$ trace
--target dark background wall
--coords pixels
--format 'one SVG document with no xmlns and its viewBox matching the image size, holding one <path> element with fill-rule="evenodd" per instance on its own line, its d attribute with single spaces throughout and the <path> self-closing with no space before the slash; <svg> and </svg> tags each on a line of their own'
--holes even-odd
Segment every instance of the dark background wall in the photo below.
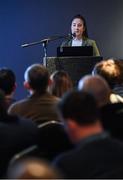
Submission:
<svg viewBox="0 0 123 180">
<path fill-rule="evenodd" d="M 0 67 L 9 67 L 13 69 L 16 74 L 17 78 L 17 82 L 18 86 L 16 94 L 16 98 L 19 99 L 25 96 L 26 92 L 22 86 L 23 82 L 23 75 L 26 68 L 30 65 L 34 63 L 42 63 L 43 53 L 42 44 L 26 48 L 21 48 L 21 44 L 28 43 L 41 40 L 50 36 L 57 35 L 61 35 L 68 34 L 70 30 L 70 23 L 71 17 L 76 14 L 81 13 L 86 19 L 90 38 L 95 39 L 101 52 L 101 55 L 105 58 L 111 57 L 123 59 L 123 49 L 122 51 L 123 43 L 123 14 L 122 10 L 123 6 L 123 0 L 63 0 L 62 1 L 58 0 L 1 0 L 0 3 Z M 61 43 L 61 39 L 48 44 L 48 56 L 56 56 L 56 47 Z"/>
</svg>

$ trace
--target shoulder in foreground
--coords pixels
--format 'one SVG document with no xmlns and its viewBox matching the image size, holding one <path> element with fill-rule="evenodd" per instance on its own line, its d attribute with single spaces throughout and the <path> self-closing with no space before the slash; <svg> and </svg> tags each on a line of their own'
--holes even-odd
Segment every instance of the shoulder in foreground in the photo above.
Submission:
<svg viewBox="0 0 123 180">
<path fill-rule="evenodd" d="M 14 109 L 16 108 L 16 110 L 18 106 L 19 108 L 21 104 L 22 107 L 23 103 L 24 105 L 27 100 L 28 99 L 26 99 L 21 99 L 23 100 L 16 101 L 16 102 L 11 104 L 8 109 L 8 113 L 11 114 L 10 112 Z"/>
<path fill-rule="evenodd" d="M 62 161 L 71 159 L 71 156 L 72 158 L 75 153 L 75 149 L 73 144 L 73 148 L 72 148 L 68 151 L 62 153 L 54 158 L 52 164 L 56 166 L 58 164 L 60 163 L 58 162 L 62 162 Z"/>
<path fill-rule="evenodd" d="M 19 100 L 11 104 L 11 106 L 16 106 L 16 105 L 25 103 L 27 100 L 27 98 L 24 99 L 20 100 Z"/>
</svg>

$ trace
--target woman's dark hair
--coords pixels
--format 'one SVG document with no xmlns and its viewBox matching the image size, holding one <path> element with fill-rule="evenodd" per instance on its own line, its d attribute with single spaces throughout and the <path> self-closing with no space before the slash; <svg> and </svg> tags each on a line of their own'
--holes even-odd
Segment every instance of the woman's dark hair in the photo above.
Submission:
<svg viewBox="0 0 123 180">
<path fill-rule="evenodd" d="M 59 97 L 61 97 L 63 94 L 71 89 L 72 89 L 73 86 L 72 81 L 70 77 L 67 72 L 63 71 L 55 71 L 51 76 L 52 80 L 52 84 L 50 88 L 51 93 L 56 96 Z"/>
<path fill-rule="evenodd" d="M 88 34 L 86 22 L 85 18 L 80 14 L 75 15 L 72 19 L 71 22 L 75 19 L 77 18 L 82 20 L 83 24 L 85 29 L 83 33 L 83 38 L 88 38 Z"/>
<path fill-rule="evenodd" d="M 11 69 L 7 68 L 1 68 L 0 71 L 0 86 L 1 90 L 3 90 L 6 95 L 12 93 L 13 92 L 13 88 L 15 87 L 16 78 L 14 73 Z"/>
<path fill-rule="evenodd" d="M 18 119 L 16 116 L 10 115 L 7 113 L 7 110 L 8 106 L 6 102 L 5 95 L 5 94 L 0 88 L 0 122 L 2 122 L 6 123 L 6 122 L 8 123 L 12 123 L 14 121 L 15 123 Z M 10 122 L 10 118 L 11 116 L 11 120 Z"/>
<path fill-rule="evenodd" d="M 7 109 L 5 100 L 5 96 L 4 92 L 0 89 L 0 121 L 4 121 L 2 120 L 6 119 L 7 115 L 8 117 L 7 113 Z"/>
</svg>

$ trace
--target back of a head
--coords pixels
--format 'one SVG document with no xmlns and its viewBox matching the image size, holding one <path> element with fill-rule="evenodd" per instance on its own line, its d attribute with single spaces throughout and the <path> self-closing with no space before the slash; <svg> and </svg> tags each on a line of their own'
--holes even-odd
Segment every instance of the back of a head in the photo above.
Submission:
<svg viewBox="0 0 123 180">
<path fill-rule="evenodd" d="M 0 71 L 0 87 L 4 92 L 7 96 L 8 95 L 11 94 L 14 89 L 15 85 L 16 79 L 14 72 L 10 69 L 6 68 L 1 68 Z"/>
<path fill-rule="evenodd" d="M 50 87 L 51 88 L 49 88 L 52 94 L 58 97 L 60 97 L 66 92 L 72 89 L 73 85 L 72 86 L 72 81 L 70 77 L 67 72 L 63 71 L 55 71 L 51 76 L 52 83 Z"/>
<path fill-rule="evenodd" d="M 104 80 L 101 76 L 95 75 L 96 76 L 89 75 L 84 76 L 82 79 L 81 78 L 78 84 L 78 89 L 82 91 L 85 91 L 92 94 L 95 98 L 97 100 L 98 106 L 102 106 L 109 103 L 110 101 L 110 95 L 111 91 L 109 86 L 105 80 L 105 78 Z"/>
<path fill-rule="evenodd" d="M 48 163 L 37 158 L 33 158 L 29 157 L 31 158 L 27 158 L 14 163 L 15 164 L 10 165 L 8 169 L 7 177 L 10 179 L 59 179 L 60 177 L 60 173 L 55 169 Z"/>
<path fill-rule="evenodd" d="M 0 88 L 0 121 L 4 121 L 5 118 L 6 120 L 7 114 L 7 110 L 5 100 L 5 94 Z"/>
<path fill-rule="evenodd" d="M 97 104 L 95 98 L 90 94 L 86 92 L 82 91 L 72 91 L 70 92 L 65 94 L 62 99 L 59 103 L 58 108 L 61 115 L 62 118 L 63 116 L 63 119 L 74 119 L 78 124 L 83 125 L 88 125 L 92 124 L 96 122 L 99 116 L 99 114 Z"/>
<path fill-rule="evenodd" d="M 49 76 L 48 70 L 45 68 L 47 67 L 45 67 L 40 64 L 34 64 L 30 66 L 29 66 L 25 72 L 24 76 L 25 80 L 26 81 L 27 81 L 32 89 L 38 92 L 38 91 L 41 92 L 45 92 L 48 86 Z"/>
<path fill-rule="evenodd" d="M 103 77 L 107 82 L 111 88 L 112 89 L 115 85 L 123 83 L 122 70 L 123 67 L 121 62 L 119 60 L 107 59 L 109 60 L 104 60 L 96 64 L 93 70 L 92 74 L 95 75 L 97 74 Z"/>
</svg>

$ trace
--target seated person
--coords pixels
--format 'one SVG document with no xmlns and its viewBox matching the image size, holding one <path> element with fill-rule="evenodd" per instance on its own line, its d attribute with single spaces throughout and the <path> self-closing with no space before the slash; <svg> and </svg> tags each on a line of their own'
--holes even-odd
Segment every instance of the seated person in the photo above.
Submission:
<svg viewBox="0 0 123 180">
<path fill-rule="evenodd" d="M 14 163 L 9 166 L 7 174 L 7 178 L 10 179 L 60 179 L 61 177 L 60 173 L 47 162 L 46 162 L 43 160 L 41 160 L 37 158 L 33 158 L 29 157 L 31 158 L 27 158 Z"/>
<path fill-rule="evenodd" d="M 110 100 L 111 90 L 105 79 L 103 77 L 96 75 L 94 76 L 90 75 L 86 75 L 84 76 L 79 80 L 78 85 L 78 90 L 83 91 L 85 91 L 92 94 L 96 99 L 99 107 L 101 107 L 107 104 L 111 103 Z"/>
<path fill-rule="evenodd" d="M 50 82 L 50 79 L 48 71 L 45 67 L 39 64 L 34 64 L 30 66 L 29 66 L 25 72 L 24 76 L 25 80 L 24 85 L 25 87 L 28 91 L 30 95 L 24 99 L 16 102 L 17 103 L 12 104 L 8 110 L 9 114 L 15 115 L 32 120 L 38 124 L 52 120 L 58 120 L 57 109 L 56 111 L 55 107 L 59 100 L 60 99 L 55 96 L 54 96 L 47 92 L 47 89 Z"/>
<path fill-rule="evenodd" d="M 6 103 L 8 107 L 13 103 L 15 102 L 15 99 L 13 98 L 16 87 L 16 78 L 14 73 L 11 69 L 7 68 L 1 68 L 0 71 L 0 86 L 1 90 L 5 93 L 5 97 Z"/>
<path fill-rule="evenodd" d="M 93 76 L 91 75 L 87 75 L 80 79 L 80 80 L 78 84 L 78 89 L 81 91 L 85 91 L 92 94 L 95 98 L 97 101 L 99 108 L 100 106 L 101 117 L 101 121 L 103 126 L 106 131 L 113 137 L 123 141 L 123 103 L 111 103 L 110 99 L 111 91 L 111 90 L 105 79 L 103 79 L 103 77 L 97 75 Z"/>
<path fill-rule="evenodd" d="M 49 87 L 49 92 L 53 95 L 58 97 L 62 97 L 63 94 L 68 91 L 72 89 L 73 87 L 72 81 L 70 77 L 67 72 L 66 72 L 62 70 L 60 71 L 55 71 L 55 72 L 51 74 L 50 79 L 51 77 L 51 83 Z"/>
<path fill-rule="evenodd" d="M 68 93 L 63 97 L 58 106 L 60 115 L 64 124 L 67 133 L 71 141 L 77 146 L 70 151 L 69 151 L 59 156 L 54 160 L 53 165 L 60 169 L 65 178 L 76 179 L 84 179 L 117 178 L 123 178 L 123 144 L 111 138 L 110 135 L 104 132 L 103 128 L 101 124 L 99 110 L 95 98 L 90 94 L 86 92 L 82 91 L 74 91 Z"/>
<path fill-rule="evenodd" d="M 30 146 L 38 143 L 38 130 L 36 124 L 30 121 L 25 119 L 21 119 L 15 116 L 8 115 L 6 105 L 4 93 L 1 90 L 0 93 L 0 145 L 0 176 L 1 178 L 4 174 L 6 170 L 8 163 L 13 156 L 15 154 Z"/>
<path fill-rule="evenodd" d="M 123 64 L 122 62 L 118 60 L 108 59 L 109 60 L 104 60 L 96 64 L 92 72 L 93 75 L 99 75 L 101 76 L 106 80 L 110 87 L 112 91 L 112 93 L 110 97 L 110 100 L 112 103 L 121 102 L 123 103 L 122 91 L 123 87 Z"/>
</svg>

